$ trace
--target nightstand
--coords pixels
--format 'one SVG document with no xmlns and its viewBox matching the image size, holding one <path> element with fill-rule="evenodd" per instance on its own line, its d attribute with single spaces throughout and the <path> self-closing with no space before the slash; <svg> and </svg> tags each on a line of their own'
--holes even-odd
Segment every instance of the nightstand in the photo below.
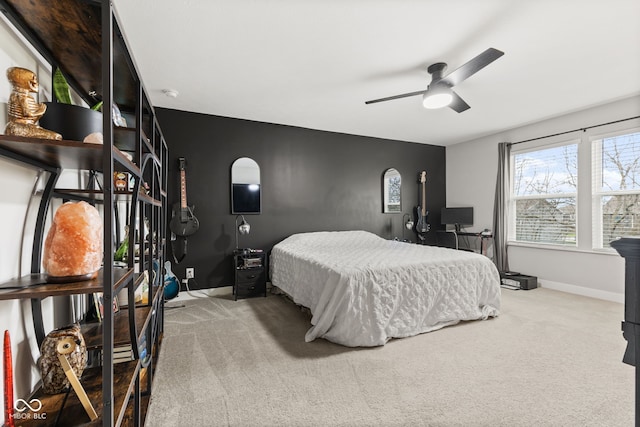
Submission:
<svg viewBox="0 0 640 427">
<path fill-rule="evenodd" d="M 263 250 L 249 249 L 236 249 L 233 254 L 234 279 L 233 288 L 234 299 L 261 296 L 266 297 L 266 254 Z"/>
</svg>

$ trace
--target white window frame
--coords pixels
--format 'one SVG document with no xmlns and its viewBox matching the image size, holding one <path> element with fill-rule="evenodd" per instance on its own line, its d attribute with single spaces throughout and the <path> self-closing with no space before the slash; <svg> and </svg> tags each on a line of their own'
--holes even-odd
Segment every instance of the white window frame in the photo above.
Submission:
<svg viewBox="0 0 640 427">
<path fill-rule="evenodd" d="M 634 190 L 600 190 L 600 184 L 602 181 L 602 143 L 604 139 L 616 137 L 636 133 L 640 133 L 640 128 L 633 128 L 612 132 L 610 132 L 594 135 L 589 138 L 591 149 L 591 163 L 593 167 L 591 186 L 592 236 L 592 249 L 595 251 L 603 251 L 614 252 L 613 249 L 604 246 L 603 236 L 602 207 L 602 197 L 609 196 L 632 195 L 640 195 L 640 189 Z"/>
<path fill-rule="evenodd" d="M 545 246 L 572 249 L 577 248 L 579 243 L 578 226 L 579 219 L 578 204 L 579 184 L 580 182 L 578 177 L 578 186 L 575 192 L 536 194 L 537 195 L 517 196 L 514 193 L 515 175 L 515 156 L 522 154 L 573 145 L 577 145 L 578 159 L 579 163 L 580 151 L 580 140 L 573 138 L 552 142 L 532 144 L 521 147 L 513 148 L 511 152 L 510 166 L 511 170 L 510 172 L 511 180 L 509 187 L 509 216 L 510 220 L 508 237 L 509 235 L 509 244 L 529 246 Z M 517 223 L 516 212 L 516 202 L 522 200 L 533 200 L 556 199 L 558 198 L 574 198 L 576 206 L 575 218 L 576 238 L 576 243 L 572 245 L 558 243 L 542 242 L 536 242 L 516 240 L 516 227 Z M 578 163 L 578 175 L 580 168 Z"/>
<path fill-rule="evenodd" d="M 574 252 L 584 252 L 618 256 L 617 252 L 611 248 L 602 246 L 602 229 L 599 196 L 612 194 L 619 195 L 623 192 L 596 192 L 595 180 L 602 169 L 594 170 L 599 163 L 594 162 L 594 148 L 596 141 L 622 135 L 640 132 L 640 118 L 626 121 L 590 129 L 581 130 L 574 133 L 542 139 L 512 146 L 510 163 L 511 167 L 511 177 L 508 206 L 509 212 L 508 245 Z M 576 246 L 557 244 L 528 242 L 515 240 L 515 201 L 513 197 L 514 159 L 517 154 L 570 144 L 578 141 L 578 182 L 576 206 Z M 639 194 L 635 191 L 625 191 L 626 194 Z M 561 197 L 559 194 L 551 197 Z"/>
</svg>

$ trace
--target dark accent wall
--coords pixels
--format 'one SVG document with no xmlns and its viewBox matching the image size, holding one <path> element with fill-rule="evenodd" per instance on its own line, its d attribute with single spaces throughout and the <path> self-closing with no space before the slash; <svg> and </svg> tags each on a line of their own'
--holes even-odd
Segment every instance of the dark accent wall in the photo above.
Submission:
<svg viewBox="0 0 640 427">
<path fill-rule="evenodd" d="M 179 278 L 183 278 L 185 267 L 195 267 L 195 281 L 190 284 L 193 289 L 226 286 L 232 283 L 232 267 L 231 254 L 235 247 L 235 216 L 230 213 L 230 165 L 239 157 L 251 157 L 260 165 L 262 190 L 262 214 L 244 216 L 251 225 L 251 234 L 239 237 L 239 247 L 259 248 L 268 251 L 277 243 L 291 234 L 310 231 L 351 230 L 358 229 L 372 232 L 386 238 L 403 237 L 402 214 L 382 214 L 382 175 L 387 168 L 394 167 L 400 172 L 402 179 L 402 212 L 415 216 L 415 208 L 420 199 L 419 172 L 427 170 L 427 207 L 432 230 L 427 237 L 427 243 L 435 243 L 435 229 L 439 227 L 440 208 L 445 206 L 445 147 L 366 137 L 158 108 L 156 113 L 169 148 L 169 202 L 178 204 L 180 196 L 177 158 L 186 157 L 187 202 L 195 207 L 195 215 L 200 222 L 200 229 L 188 239 L 187 257 L 172 269 Z M 405 230 L 405 237 L 416 240 L 416 234 Z"/>
</svg>

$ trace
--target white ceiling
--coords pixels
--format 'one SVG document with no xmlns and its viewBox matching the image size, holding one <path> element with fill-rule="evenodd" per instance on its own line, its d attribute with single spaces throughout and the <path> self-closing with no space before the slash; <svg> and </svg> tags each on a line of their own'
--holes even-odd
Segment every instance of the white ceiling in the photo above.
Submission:
<svg viewBox="0 0 640 427">
<path fill-rule="evenodd" d="M 581 109 L 640 94 L 640 0 L 402 0 L 114 0 L 116 8 L 149 96 L 155 106 L 315 129 L 438 145 L 454 144 Z M 431 77 L 425 68 L 435 62 L 447 62 L 451 72 L 489 47 L 505 51 L 505 55 L 454 88 L 472 108 L 459 114 L 450 109 L 425 110 L 419 96 L 365 106 L 367 100 L 426 89 Z M 164 96 L 163 88 L 179 91 L 177 99 Z"/>
</svg>

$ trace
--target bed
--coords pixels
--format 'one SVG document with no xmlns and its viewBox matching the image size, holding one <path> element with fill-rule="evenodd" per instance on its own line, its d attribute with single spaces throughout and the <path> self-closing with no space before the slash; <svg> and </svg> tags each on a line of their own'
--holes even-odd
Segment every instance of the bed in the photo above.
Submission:
<svg viewBox="0 0 640 427">
<path fill-rule="evenodd" d="M 484 319 L 499 315 L 501 298 L 499 273 L 489 258 L 475 253 L 387 240 L 366 231 L 342 231 L 338 232 L 316 232 L 295 234 L 274 245 L 270 258 L 271 283 L 290 297 L 295 303 L 310 309 L 312 326 L 305 335 L 306 342 L 321 338 L 349 347 L 383 345 L 391 338 L 407 337 L 436 330 L 462 321 Z"/>
</svg>

